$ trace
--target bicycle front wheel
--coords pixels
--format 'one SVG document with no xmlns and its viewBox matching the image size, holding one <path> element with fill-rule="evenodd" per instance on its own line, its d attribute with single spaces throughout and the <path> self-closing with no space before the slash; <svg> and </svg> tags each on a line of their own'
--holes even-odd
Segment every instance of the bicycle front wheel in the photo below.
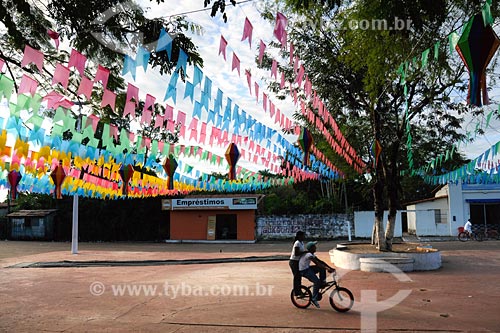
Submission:
<svg viewBox="0 0 500 333">
<path fill-rule="evenodd" d="M 459 233 L 458 237 L 459 241 L 460 241 L 464 242 L 469 240 L 470 238 L 469 239 L 469 234 L 465 232 L 460 232 L 462 233 Z"/>
<path fill-rule="evenodd" d="M 336 311 L 341 312 L 345 312 L 349 311 L 352 307 L 354 303 L 354 297 L 351 291 L 346 288 L 342 287 L 338 287 L 331 292 L 329 299 L 330 304 Z"/>
<path fill-rule="evenodd" d="M 290 295 L 293 305 L 297 307 L 298 308 L 304 309 L 310 306 L 311 302 L 312 294 L 309 288 L 305 287 L 305 286 L 301 285 L 301 295 L 295 295 L 293 288 Z"/>
<path fill-rule="evenodd" d="M 475 240 L 480 242 L 483 241 L 484 236 L 483 233 L 479 232 L 480 233 L 475 233 L 474 236 Z"/>
</svg>

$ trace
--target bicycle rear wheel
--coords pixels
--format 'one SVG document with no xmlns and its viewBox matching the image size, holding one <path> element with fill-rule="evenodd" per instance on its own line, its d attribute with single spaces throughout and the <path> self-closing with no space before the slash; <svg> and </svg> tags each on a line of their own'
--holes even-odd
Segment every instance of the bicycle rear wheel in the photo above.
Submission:
<svg viewBox="0 0 500 333">
<path fill-rule="evenodd" d="M 302 295 L 296 296 L 294 291 L 293 288 L 290 295 L 293 305 L 299 308 L 304 309 L 310 306 L 311 302 L 312 294 L 309 288 L 306 287 L 302 285 L 300 286 Z"/>
<path fill-rule="evenodd" d="M 469 234 L 465 232 L 460 232 L 462 233 L 459 233 L 458 237 L 459 241 L 460 241 L 464 242 L 469 240 L 470 238 L 469 239 Z"/>
<path fill-rule="evenodd" d="M 331 292 L 329 299 L 330 304 L 336 311 L 341 312 L 345 312 L 349 311 L 352 307 L 354 303 L 354 297 L 351 291 L 346 288 L 342 287 L 338 287 Z"/>
</svg>

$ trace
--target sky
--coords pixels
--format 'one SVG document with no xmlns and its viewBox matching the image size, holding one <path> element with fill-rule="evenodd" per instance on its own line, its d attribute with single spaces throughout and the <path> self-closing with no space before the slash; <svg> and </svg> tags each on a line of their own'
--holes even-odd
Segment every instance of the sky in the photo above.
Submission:
<svg viewBox="0 0 500 333">
<path fill-rule="evenodd" d="M 279 126 L 270 118 L 269 111 L 265 113 L 262 107 L 262 91 L 267 92 L 265 81 L 260 78 L 268 79 L 270 75 L 269 71 L 259 70 L 255 63 L 255 58 L 258 54 L 258 46 L 261 39 L 267 45 L 273 38 L 273 25 L 260 17 L 259 8 L 259 1 L 251 1 L 240 4 L 235 7 L 228 5 L 226 9 L 228 19 L 227 24 L 223 22 L 221 14 L 214 18 L 210 17 L 210 10 L 204 10 L 203 1 L 167 1 L 158 5 L 154 2 L 146 1 L 140 1 L 141 6 L 146 9 L 146 17 L 167 17 L 185 13 L 187 20 L 202 27 L 204 32 L 200 35 L 195 33 L 189 33 L 204 62 L 202 70 L 205 76 L 212 80 L 212 96 L 214 100 L 218 88 L 224 93 L 223 112 L 227 98 L 231 98 L 232 102 L 238 105 L 240 111 L 244 110 L 255 119 L 265 125 L 281 132 Z M 130 73 L 124 76 L 126 80 L 138 86 L 143 96 L 147 92 L 157 97 L 157 101 L 162 100 L 170 79 L 170 75 L 161 75 L 156 71 L 148 67 L 146 72 L 138 68 L 135 83 Z M 173 106 L 171 98 L 165 102 L 188 114 L 188 120 L 193 108 L 193 104 L 189 98 L 183 99 L 184 93 L 184 84 L 178 83 L 177 103 Z M 290 97 L 282 102 L 270 96 L 275 105 L 291 119 L 295 107 Z M 245 18 L 249 19 L 253 26 L 252 43 L 250 48 L 248 40 L 242 41 Z M 241 159 L 237 164 L 254 172 L 265 168 L 263 166 Z M 221 34 L 227 39 L 226 60 L 218 53 Z M 233 51 L 241 61 L 241 68 L 240 75 L 231 66 Z M 250 69 L 252 76 L 252 90 L 250 95 L 244 69 Z M 224 155 L 226 147 L 213 146 L 208 149 L 220 156 Z M 208 173 L 207 168 L 211 171 L 226 172 L 218 167 L 211 165 L 203 165 L 204 172 Z M 258 82 L 260 87 L 260 96 L 257 104 L 254 90 L 253 81 Z M 188 80 L 192 82 L 193 66 L 188 66 Z M 196 86 L 195 91 L 195 100 L 200 100 L 200 86 Z M 289 142 L 296 142 L 297 136 L 285 135 Z M 190 145 L 198 145 L 195 141 L 181 142 Z M 206 120 L 207 114 L 203 112 L 201 120 Z M 192 160 L 187 163 L 196 163 Z"/>
</svg>

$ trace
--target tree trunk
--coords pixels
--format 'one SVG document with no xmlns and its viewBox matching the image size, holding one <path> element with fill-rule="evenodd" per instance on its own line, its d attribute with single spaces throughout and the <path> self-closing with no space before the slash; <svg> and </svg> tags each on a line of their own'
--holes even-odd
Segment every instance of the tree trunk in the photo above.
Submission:
<svg viewBox="0 0 500 333">
<path fill-rule="evenodd" d="M 374 173 L 375 181 L 373 189 L 375 218 L 374 224 L 375 240 L 375 245 L 379 251 L 386 251 L 386 244 L 383 226 L 384 207 L 384 203 L 383 199 L 385 179 L 384 170 L 384 162 L 383 154 L 380 155 L 377 161 L 374 156 L 375 171 Z M 381 132 L 381 122 L 380 115 L 377 109 L 373 107 L 372 112 L 372 123 L 374 131 L 374 140 L 378 140 Z"/>
<path fill-rule="evenodd" d="M 386 248 L 388 251 L 392 251 L 392 242 L 393 242 L 397 210 L 400 208 L 398 190 L 399 192 L 399 170 L 397 166 L 397 162 L 399 154 L 399 149 L 400 147 L 399 142 L 395 142 L 391 147 L 390 151 L 390 155 L 388 159 L 390 164 L 386 169 L 386 182 L 388 199 L 389 213 L 385 234 L 385 238 Z"/>
<path fill-rule="evenodd" d="M 389 215 L 385 232 L 385 247 L 387 251 L 392 251 L 392 245 L 394 234 L 396 216 L 395 214 L 393 215 L 389 214 Z"/>
<path fill-rule="evenodd" d="M 381 251 L 386 251 L 386 245 L 383 224 L 384 209 L 383 202 L 383 187 L 384 189 L 383 180 L 383 176 L 380 172 L 380 174 L 376 175 L 377 179 L 373 189 L 374 200 L 375 220 L 374 226 L 375 240 L 375 244 L 377 248 Z M 379 167 L 377 165 L 377 170 Z"/>
</svg>

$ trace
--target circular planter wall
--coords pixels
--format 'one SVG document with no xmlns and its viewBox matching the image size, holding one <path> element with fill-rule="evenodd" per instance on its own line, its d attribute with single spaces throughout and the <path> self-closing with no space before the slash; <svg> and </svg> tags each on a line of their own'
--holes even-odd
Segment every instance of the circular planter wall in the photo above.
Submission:
<svg viewBox="0 0 500 333">
<path fill-rule="evenodd" d="M 337 267 L 352 270 L 362 270 L 360 258 L 368 258 L 381 259 L 390 262 L 391 260 L 402 265 L 406 265 L 403 271 L 409 271 L 409 261 L 399 261 L 395 258 L 409 259 L 413 259 L 413 266 L 412 270 L 417 271 L 437 270 L 442 266 L 441 254 L 439 250 L 427 248 L 417 248 L 417 252 L 409 252 L 401 253 L 391 252 L 369 253 L 355 253 L 349 252 L 349 244 L 345 244 L 337 249 L 333 249 L 329 251 L 331 262 Z"/>
</svg>

